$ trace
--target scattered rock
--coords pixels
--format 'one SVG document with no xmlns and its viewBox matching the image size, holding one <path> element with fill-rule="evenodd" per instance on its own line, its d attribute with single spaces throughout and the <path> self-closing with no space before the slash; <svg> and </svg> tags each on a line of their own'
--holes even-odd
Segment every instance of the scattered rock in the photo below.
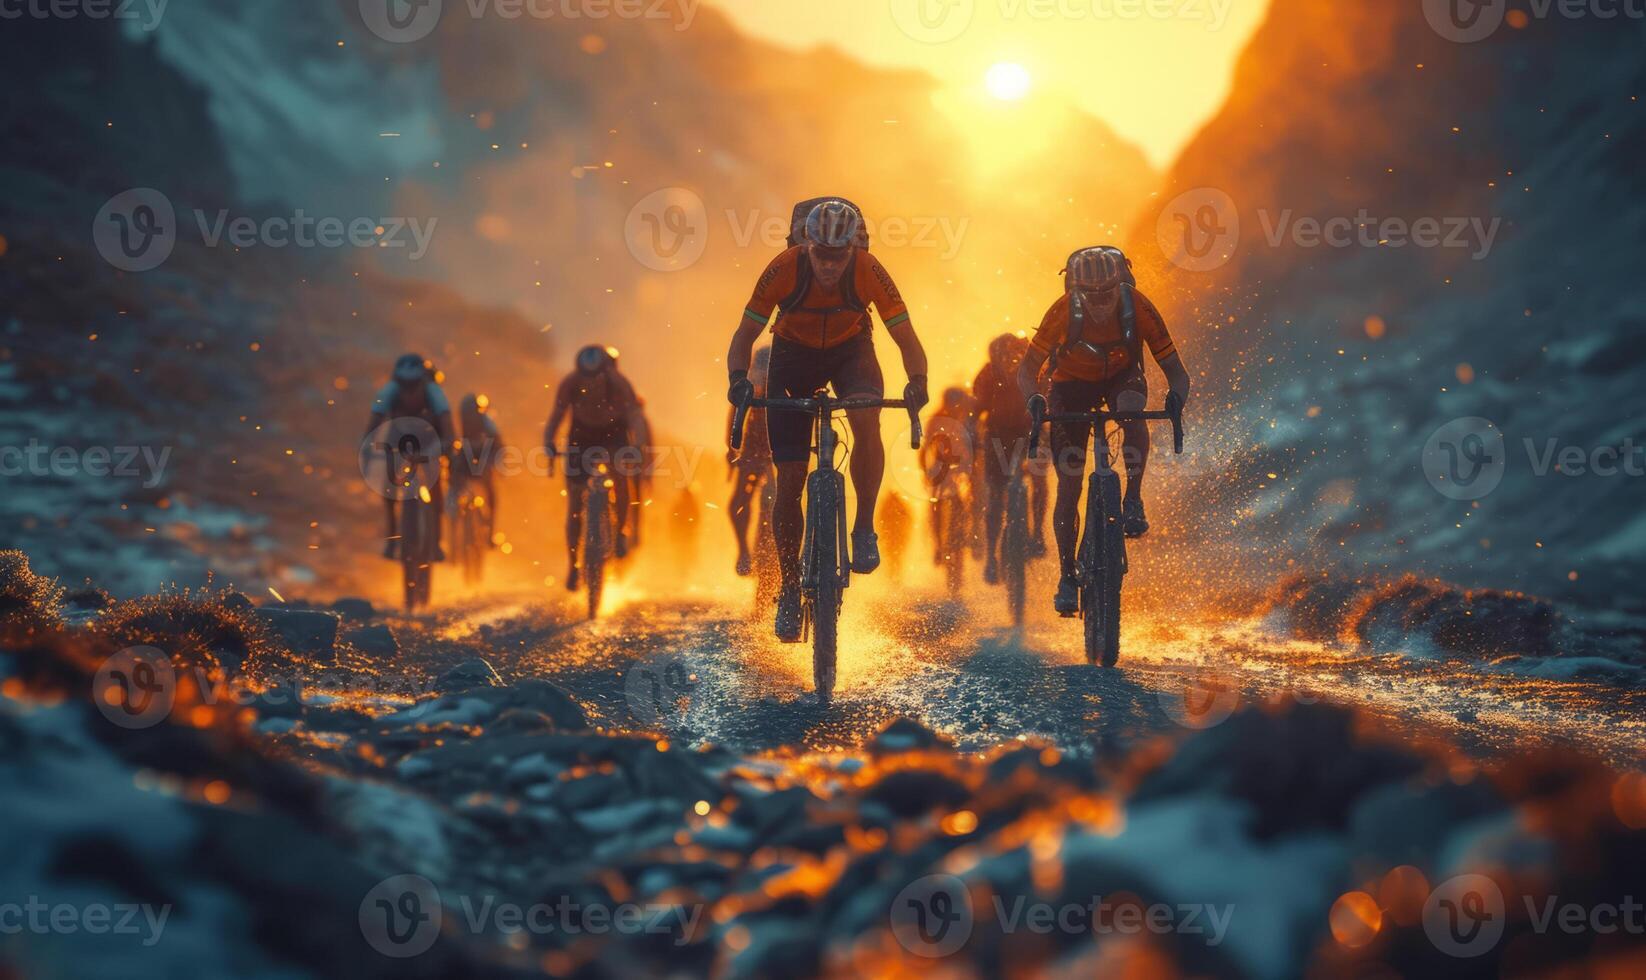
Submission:
<svg viewBox="0 0 1646 980">
<path fill-rule="evenodd" d="M 503 687 L 505 682 L 489 662 L 481 658 L 476 658 L 457 665 L 441 675 L 437 682 L 440 689 L 449 692 L 465 691 L 477 687 Z"/>
<path fill-rule="evenodd" d="M 221 598 L 223 605 L 227 608 L 240 611 L 250 610 L 256 607 L 251 599 L 243 593 L 236 591 L 226 591 Z"/>
<path fill-rule="evenodd" d="M 882 804 L 899 817 L 906 818 L 929 812 L 935 809 L 953 810 L 959 807 L 971 797 L 966 787 L 945 774 L 927 769 L 904 769 L 888 773 L 873 785 L 866 795 L 870 799 Z"/>
<path fill-rule="evenodd" d="M 334 655 L 340 620 L 335 614 L 320 611 L 279 608 L 264 608 L 256 610 L 256 616 L 292 653 L 329 662 Z"/>
<path fill-rule="evenodd" d="M 350 629 L 343 634 L 344 641 L 361 652 L 379 658 L 397 658 L 400 651 L 399 643 L 392 629 L 387 624 L 371 624 Z"/>
<path fill-rule="evenodd" d="M 367 621 L 376 617 L 376 611 L 372 602 L 366 599 L 357 597 L 346 597 L 335 600 L 331 605 L 332 611 L 338 613 L 344 620 L 361 621 Z"/>
<path fill-rule="evenodd" d="M 943 747 L 949 747 L 951 743 L 920 723 L 907 718 L 899 718 L 887 725 L 870 743 L 870 750 L 874 755 L 890 754 Z"/>
</svg>

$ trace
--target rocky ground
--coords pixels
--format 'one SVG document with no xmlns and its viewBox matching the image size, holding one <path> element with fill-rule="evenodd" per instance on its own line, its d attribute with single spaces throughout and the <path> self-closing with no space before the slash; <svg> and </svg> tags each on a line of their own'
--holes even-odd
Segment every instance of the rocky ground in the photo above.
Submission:
<svg viewBox="0 0 1646 980">
<path fill-rule="evenodd" d="M 118 603 L 93 590 L 65 593 L 11 552 L 0 563 L 0 772 L 3 839 L 25 844 L 0 872 L 0 902 L 38 905 L 43 926 L 0 937 L 0 976 L 877 975 L 936 970 L 945 975 L 1539 975 L 1563 970 L 1620 976 L 1646 967 L 1638 904 L 1629 930 L 1631 893 L 1645 877 L 1646 789 L 1638 755 L 1578 750 L 1559 731 L 1510 751 L 1488 736 L 1458 748 L 1419 714 L 1278 692 L 1248 681 L 1172 689 L 1172 663 L 1139 646 L 1137 666 L 1103 675 L 1075 663 L 1029 666 L 998 639 L 957 668 L 1002 690 L 993 705 L 954 673 L 900 701 L 875 690 L 909 686 L 926 668 L 850 686 L 827 716 L 772 664 L 740 617 L 659 602 L 593 626 L 561 618 L 552 606 L 460 609 L 417 621 L 386 615 L 362 601 L 258 606 L 236 593 L 177 593 Z M 905 611 L 930 632 L 901 641 L 935 670 L 946 626 L 936 605 Z M 1486 902 L 1467 943 L 1444 930 L 1449 905 Z M 94 933 L 89 908 L 134 909 L 128 929 Z M 703 650 L 719 642 L 748 655 L 741 679 Z M 1556 927 L 1546 909 L 1583 908 L 1580 928 Z M 1305 620 L 1298 586 L 1275 601 Z M 725 702 L 760 687 L 738 712 Z"/>
</svg>

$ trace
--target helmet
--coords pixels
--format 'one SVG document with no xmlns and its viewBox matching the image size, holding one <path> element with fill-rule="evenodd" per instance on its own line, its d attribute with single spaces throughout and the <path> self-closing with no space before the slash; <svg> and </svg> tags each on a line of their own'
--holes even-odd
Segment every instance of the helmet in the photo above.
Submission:
<svg viewBox="0 0 1646 980">
<path fill-rule="evenodd" d="M 1020 360 L 1029 345 L 1026 339 L 1008 333 L 1000 335 L 991 341 L 988 350 L 990 361 L 996 363 L 1004 363 Z"/>
<path fill-rule="evenodd" d="M 1109 246 L 1081 250 L 1070 257 L 1066 267 L 1067 288 L 1090 292 L 1102 292 L 1117 288 L 1123 283 L 1133 282 L 1130 260 L 1117 248 Z"/>
<path fill-rule="evenodd" d="M 472 393 L 465 396 L 460 407 L 460 412 L 463 417 L 468 418 L 483 416 L 488 412 L 490 402 L 488 397 L 483 394 Z"/>
<path fill-rule="evenodd" d="M 588 345 L 578 351 L 575 361 L 577 370 L 585 374 L 594 374 L 608 367 L 616 364 L 615 350 L 599 345 Z"/>
<path fill-rule="evenodd" d="M 955 386 L 945 389 L 943 396 L 943 406 L 945 410 L 952 412 L 958 411 L 964 407 L 969 399 L 969 393 L 962 387 Z"/>
<path fill-rule="evenodd" d="M 408 353 L 397 359 L 393 371 L 393 380 L 401 384 L 409 385 L 422 383 L 429 378 L 431 371 L 431 365 L 421 355 L 414 353 Z"/>
<path fill-rule="evenodd" d="M 806 219 L 805 236 L 808 242 L 829 248 L 843 248 L 855 244 L 862 228 L 862 218 L 855 208 L 839 200 L 830 200 L 817 205 Z"/>
</svg>

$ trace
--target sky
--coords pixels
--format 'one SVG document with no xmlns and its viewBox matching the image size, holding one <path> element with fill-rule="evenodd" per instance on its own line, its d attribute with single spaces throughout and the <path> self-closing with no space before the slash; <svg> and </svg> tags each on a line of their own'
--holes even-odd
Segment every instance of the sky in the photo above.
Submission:
<svg viewBox="0 0 1646 980">
<path fill-rule="evenodd" d="M 705 0 L 727 12 L 746 32 L 779 43 L 803 47 L 829 42 L 875 65 L 923 69 L 946 84 L 950 108 L 974 100 L 1029 103 L 1050 98 L 1075 104 L 1098 117 L 1141 148 L 1155 167 L 1164 169 L 1226 98 L 1236 58 L 1263 19 L 1271 0 Z"/>
</svg>

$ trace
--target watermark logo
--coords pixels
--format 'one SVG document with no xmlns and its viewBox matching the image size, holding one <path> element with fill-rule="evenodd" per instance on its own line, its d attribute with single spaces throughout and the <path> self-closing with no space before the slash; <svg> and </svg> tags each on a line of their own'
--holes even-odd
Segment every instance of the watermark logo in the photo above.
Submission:
<svg viewBox="0 0 1646 980">
<path fill-rule="evenodd" d="M 169 258 L 177 240 L 177 220 L 172 203 L 163 193 L 152 188 L 133 188 L 116 195 L 103 205 L 93 221 L 93 241 L 101 256 L 114 267 L 129 272 L 146 272 L 157 267 Z"/>
<path fill-rule="evenodd" d="M 959 878 L 949 874 L 932 874 L 915 880 L 902 889 L 894 899 L 889 913 L 892 932 L 902 947 L 912 954 L 927 958 L 940 958 L 953 954 L 969 940 L 974 926 L 974 913 L 969 891 Z"/>
<path fill-rule="evenodd" d="M 442 446 L 438 433 L 430 423 L 418 416 L 403 416 L 387 420 L 374 429 L 361 444 L 359 462 L 362 478 L 372 490 L 385 498 L 402 502 L 431 493 L 439 481 Z"/>
<path fill-rule="evenodd" d="M 970 27 L 976 12 L 976 0 L 890 0 L 890 9 L 894 21 L 902 32 L 911 39 L 926 44 L 943 44 L 957 39 Z"/>
<path fill-rule="evenodd" d="M 412 43 L 427 37 L 437 26 L 443 11 L 443 0 L 359 0 L 360 14 L 365 25 L 378 37 L 391 43 Z"/>
<path fill-rule="evenodd" d="M 208 248 L 367 248 L 401 250 L 414 262 L 426 255 L 438 223 L 438 218 L 312 216 L 300 208 L 288 215 L 274 215 L 257 218 L 247 215 L 231 216 L 226 208 L 211 213 L 197 207 L 186 211 L 202 244 Z M 117 194 L 102 206 L 93 221 L 92 240 L 105 261 L 127 272 L 147 272 L 168 260 L 184 227 L 170 198 L 154 188 L 135 188 Z"/>
<path fill-rule="evenodd" d="M 117 904 L 94 903 L 83 905 L 68 903 L 50 903 L 32 894 L 23 902 L 0 902 L 0 937 L 22 934 L 45 935 L 137 936 L 142 947 L 153 948 L 161 941 L 166 924 L 173 909 L 171 904 L 158 905 L 121 903 Z"/>
<path fill-rule="evenodd" d="M 1476 873 L 1450 878 L 1432 891 L 1425 903 L 1422 917 L 1425 933 L 1437 948 L 1451 956 L 1465 958 L 1480 956 L 1494 948 L 1501 938 L 1505 928 L 1505 901 L 1501 890 L 1491 878 Z"/>
<path fill-rule="evenodd" d="M 1423 449 L 1421 464 L 1425 477 L 1434 489 L 1449 499 L 1467 501 L 1483 498 L 1497 488 L 1504 475 L 1507 455 L 1503 434 L 1491 420 L 1479 417 L 1466 417 L 1452 420 L 1432 434 Z"/>
<path fill-rule="evenodd" d="M 700 682 L 699 678 L 679 655 L 671 655 L 661 660 L 637 663 L 630 668 L 625 677 L 625 699 L 631 715 L 640 726 L 655 728 L 682 721 L 688 712 Z"/>
<path fill-rule="evenodd" d="M 93 446 L 83 449 L 67 446 L 49 446 L 31 438 L 27 446 L 0 446 L 0 477 L 72 477 L 83 474 L 92 478 L 138 479 L 144 488 L 152 489 L 163 483 L 172 447 L 130 446 Z"/>
<path fill-rule="evenodd" d="M 1209 272 L 1221 267 L 1232 258 L 1241 238 L 1241 215 L 1231 195 L 1216 188 L 1202 187 L 1180 194 L 1167 204 L 1157 219 L 1157 240 L 1163 253 L 1174 265 L 1192 272 Z"/>
<path fill-rule="evenodd" d="M 674 272 L 689 268 L 701 258 L 707 246 L 710 224 L 706 207 L 700 196 L 684 187 L 667 187 L 651 193 L 634 205 L 625 222 L 625 238 L 631 255 L 644 266 L 655 271 Z"/>
<path fill-rule="evenodd" d="M 131 730 L 145 729 L 160 723 L 170 712 L 175 702 L 177 687 L 176 672 L 169 658 L 161 650 L 148 646 L 136 646 L 124 649 L 106 659 L 94 675 L 92 685 L 93 701 L 105 718 L 119 727 Z"/>
<path fill-rule="evenodd" d="M 1186 672 L 1177 684 L 1169 684 L 1158 690 L 1157 697 L 1164 712 L 1178 725 L 1196 731 L 1208 729 L 1221 724 L 1234 714 L 1241 702 L 1240 688 L 1232 676 L 1196 667 Z"/>
<path fill-rule="evenodd" d="M 443 911 L 438 891 L 432 882 L 420 875 L 406 874 L 385 879 L 367 892 L 359 907 L 358 920 L 361 933 L 371 947 L 384 956 L 397 959 L 415 957 L 428 951 L 439 936 L 443 920 Z"/>
<path fill-rule="evenodd" d="M 1433 30 L 1442 37 L 1456 43 L 1474 43 L 1485 39 L 1495 33 L 1503 23 L 1507 12 L 1507 0 L 1423 0 L 1424 15 Z"/>
</svg>

